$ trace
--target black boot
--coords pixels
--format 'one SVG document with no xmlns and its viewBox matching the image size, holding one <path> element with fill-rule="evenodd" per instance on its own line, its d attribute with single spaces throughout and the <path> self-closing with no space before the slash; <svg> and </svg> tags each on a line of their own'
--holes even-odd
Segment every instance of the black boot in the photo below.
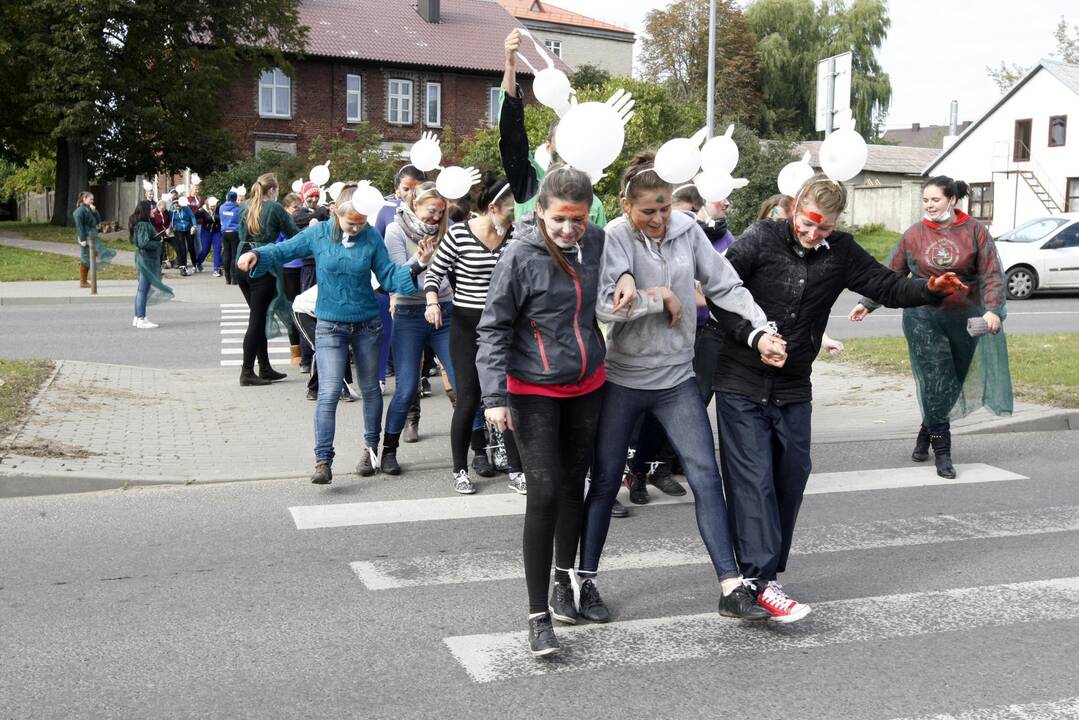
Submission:
<svg viewBox="0 0 1079 720">
<path fill-rule="evenodd" d="M 253 369 L 243 368 L 241 370 L 239 381 L 241 386 L 259 386 L 272 384 L 270 380 L 264 379 L 254 373 Z"/>
<path fill-rule="evenodd" d="M 260 363 L 259 377 L 268 381 L 276 381 L 281 380 L 287 377 L 287 374 L 276 371 L 267 363 Z"/>
<path fill-rule="evenodd" d="M 401 433 L 385 433 L 384 438 L 381 462 L 381 469 L 382 473 L 390 475 L 399 475 L 402 471 L 396 457 L 396 452 L 399 445 Z"/>
<path fill-rule="evenodd" d="M 934 452 L 937 474 L 941 477 L 953 480 L 956 476 L 956 471 L 952 462 L 951 455 L 951 437 L 950 430 L 946 430 L 938 434 L 936 433 L 930 435 L 931 444 Z"/>
<path fill-rule="evenodd" d="M 924 462 L 929 458 L 930 438 L 929 432 L 923 424 L 918 433 L 915 446 L 911 456 L 912 460 L 916 462 Z"/>
<path fill-rule="evenodd" d="M 472 466 L 476 473 L 482 477 L 493 477 L 496 473 L 487 456 L 485 431 L 482 428 L 477 430 L 473 430 L 470 444 L 474 454 Z"/>
</svg>

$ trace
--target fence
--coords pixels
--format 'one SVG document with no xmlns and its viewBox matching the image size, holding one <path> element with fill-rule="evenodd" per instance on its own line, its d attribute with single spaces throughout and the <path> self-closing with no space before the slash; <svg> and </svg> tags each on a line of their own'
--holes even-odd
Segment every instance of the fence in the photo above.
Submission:
<svg viewBox="0 0 1079 720">
<path fill-rule="evenodd" d="M 858 226 L 876 223 L 883 224 L 887 229 L 902 233 L 922 217 L 921 194 L 920 179 L 893 181 L 889 184 L 867 184 L 856 186 L 847 185 L 848 193 L 848 204 L 841 221 L 845 226 Z"/>
<path fill-rule="evenodd" d="M 126 181 L 119 179 L 93 186 L 89 190 L 95 194 L 95 203 L 104 223 L 116 223 L 122 227 L 126 227 L 128 219 L 133 212 L 139 200 L 143 199 L 142 176 L 132 181 Z M 50 190 L 42 192 L 24 193 L 18 199 L 18 220 L 28 219 L 32 222 L 47 222 L 51 219 L 55 201 L 55 191 Z"/>
</svg>

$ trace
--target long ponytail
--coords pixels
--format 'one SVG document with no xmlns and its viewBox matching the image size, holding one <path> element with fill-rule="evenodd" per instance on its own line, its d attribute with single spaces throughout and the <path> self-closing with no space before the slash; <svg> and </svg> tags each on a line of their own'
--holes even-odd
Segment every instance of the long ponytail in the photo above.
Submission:
<svg viewBox="0 0 1079 720">
<path fill-rule="evenodd" d="M 248 233 L 253 236 L 258 236 L 262 234 L 261 213 L 264 201 L 264 195 L 278 187 L 277 177 L 271 172 L 258 177 L 251 189 L 251 197 L 247 204 L 246 213 L 246 222 Z"/>
</svg>

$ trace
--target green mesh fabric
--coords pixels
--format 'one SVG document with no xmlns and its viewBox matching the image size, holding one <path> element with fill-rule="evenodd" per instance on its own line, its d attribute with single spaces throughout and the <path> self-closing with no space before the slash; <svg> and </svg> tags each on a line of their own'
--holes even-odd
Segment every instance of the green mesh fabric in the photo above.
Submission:
<svg viewBox="0 0 1079 720">
<path fill-rule="evenodd" d="M 104 245 L 100 238 L 95 238 L 96 254 L 96 266 L 100 268 L 110 263 L 116 254 L 115 250 Z M 80 260 L 82 265 L 88 268 L 90 267 L 89 244 L 80 247 Z"/>
<path fill-rule="evenodd" d="M 286 335 L 292 323 L 292 308 L 285 292 L 284 275 L 281 269 L 272 269 L 267 272 L 275 277 L 276 287 L 276 294 L 268 309 L 266 323 L 266 335 L 267 339 Z"/>
<path fill-rule="evenodd" d="M 139 276 L 149 278 L 150 286 L 147 298 L 147 304 L 155 304 L 173 299 L 174 293 L 170 287 L 164 284 L 161 278 L 161 262 L 162 242 L 157 239 L 152 224 L 145 222 L 140 222 L 135 226 L 134 239 L 136 246 L 136 266 Z"/>
</svg>

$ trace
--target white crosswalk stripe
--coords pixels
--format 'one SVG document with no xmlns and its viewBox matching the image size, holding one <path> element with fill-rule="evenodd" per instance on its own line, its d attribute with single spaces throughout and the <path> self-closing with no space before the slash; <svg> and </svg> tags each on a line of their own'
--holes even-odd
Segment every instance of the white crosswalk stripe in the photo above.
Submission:
<svg viewBox="0 0 1079 720">
<path fill-rule="evenodd" d="M 1073 720 L 1079 717 L 1079 697 L 1071 697 L 1055 701 L 993 706 L 968 710 L 952 714 L 948 713 L 906 718 L 897 718 L 893 720 Z"/>
<path fill-rule="evenodd" d="M 222 303 L 220 306 L 221 318 L 219 322 L 221 341 L 221 358 L 219 362 L 221 367 L 238 367 L 242 365 L 242 360 L 235 357 L 243 355 L 242 344 L 244 335 L 247 329 L 249 312 L 246 304 L 228 303 Z M 287 336 L 268 339 L 268 352 L 271 358 L 279 356 L 290 356 L 290 344 Z"/>
</svg>

